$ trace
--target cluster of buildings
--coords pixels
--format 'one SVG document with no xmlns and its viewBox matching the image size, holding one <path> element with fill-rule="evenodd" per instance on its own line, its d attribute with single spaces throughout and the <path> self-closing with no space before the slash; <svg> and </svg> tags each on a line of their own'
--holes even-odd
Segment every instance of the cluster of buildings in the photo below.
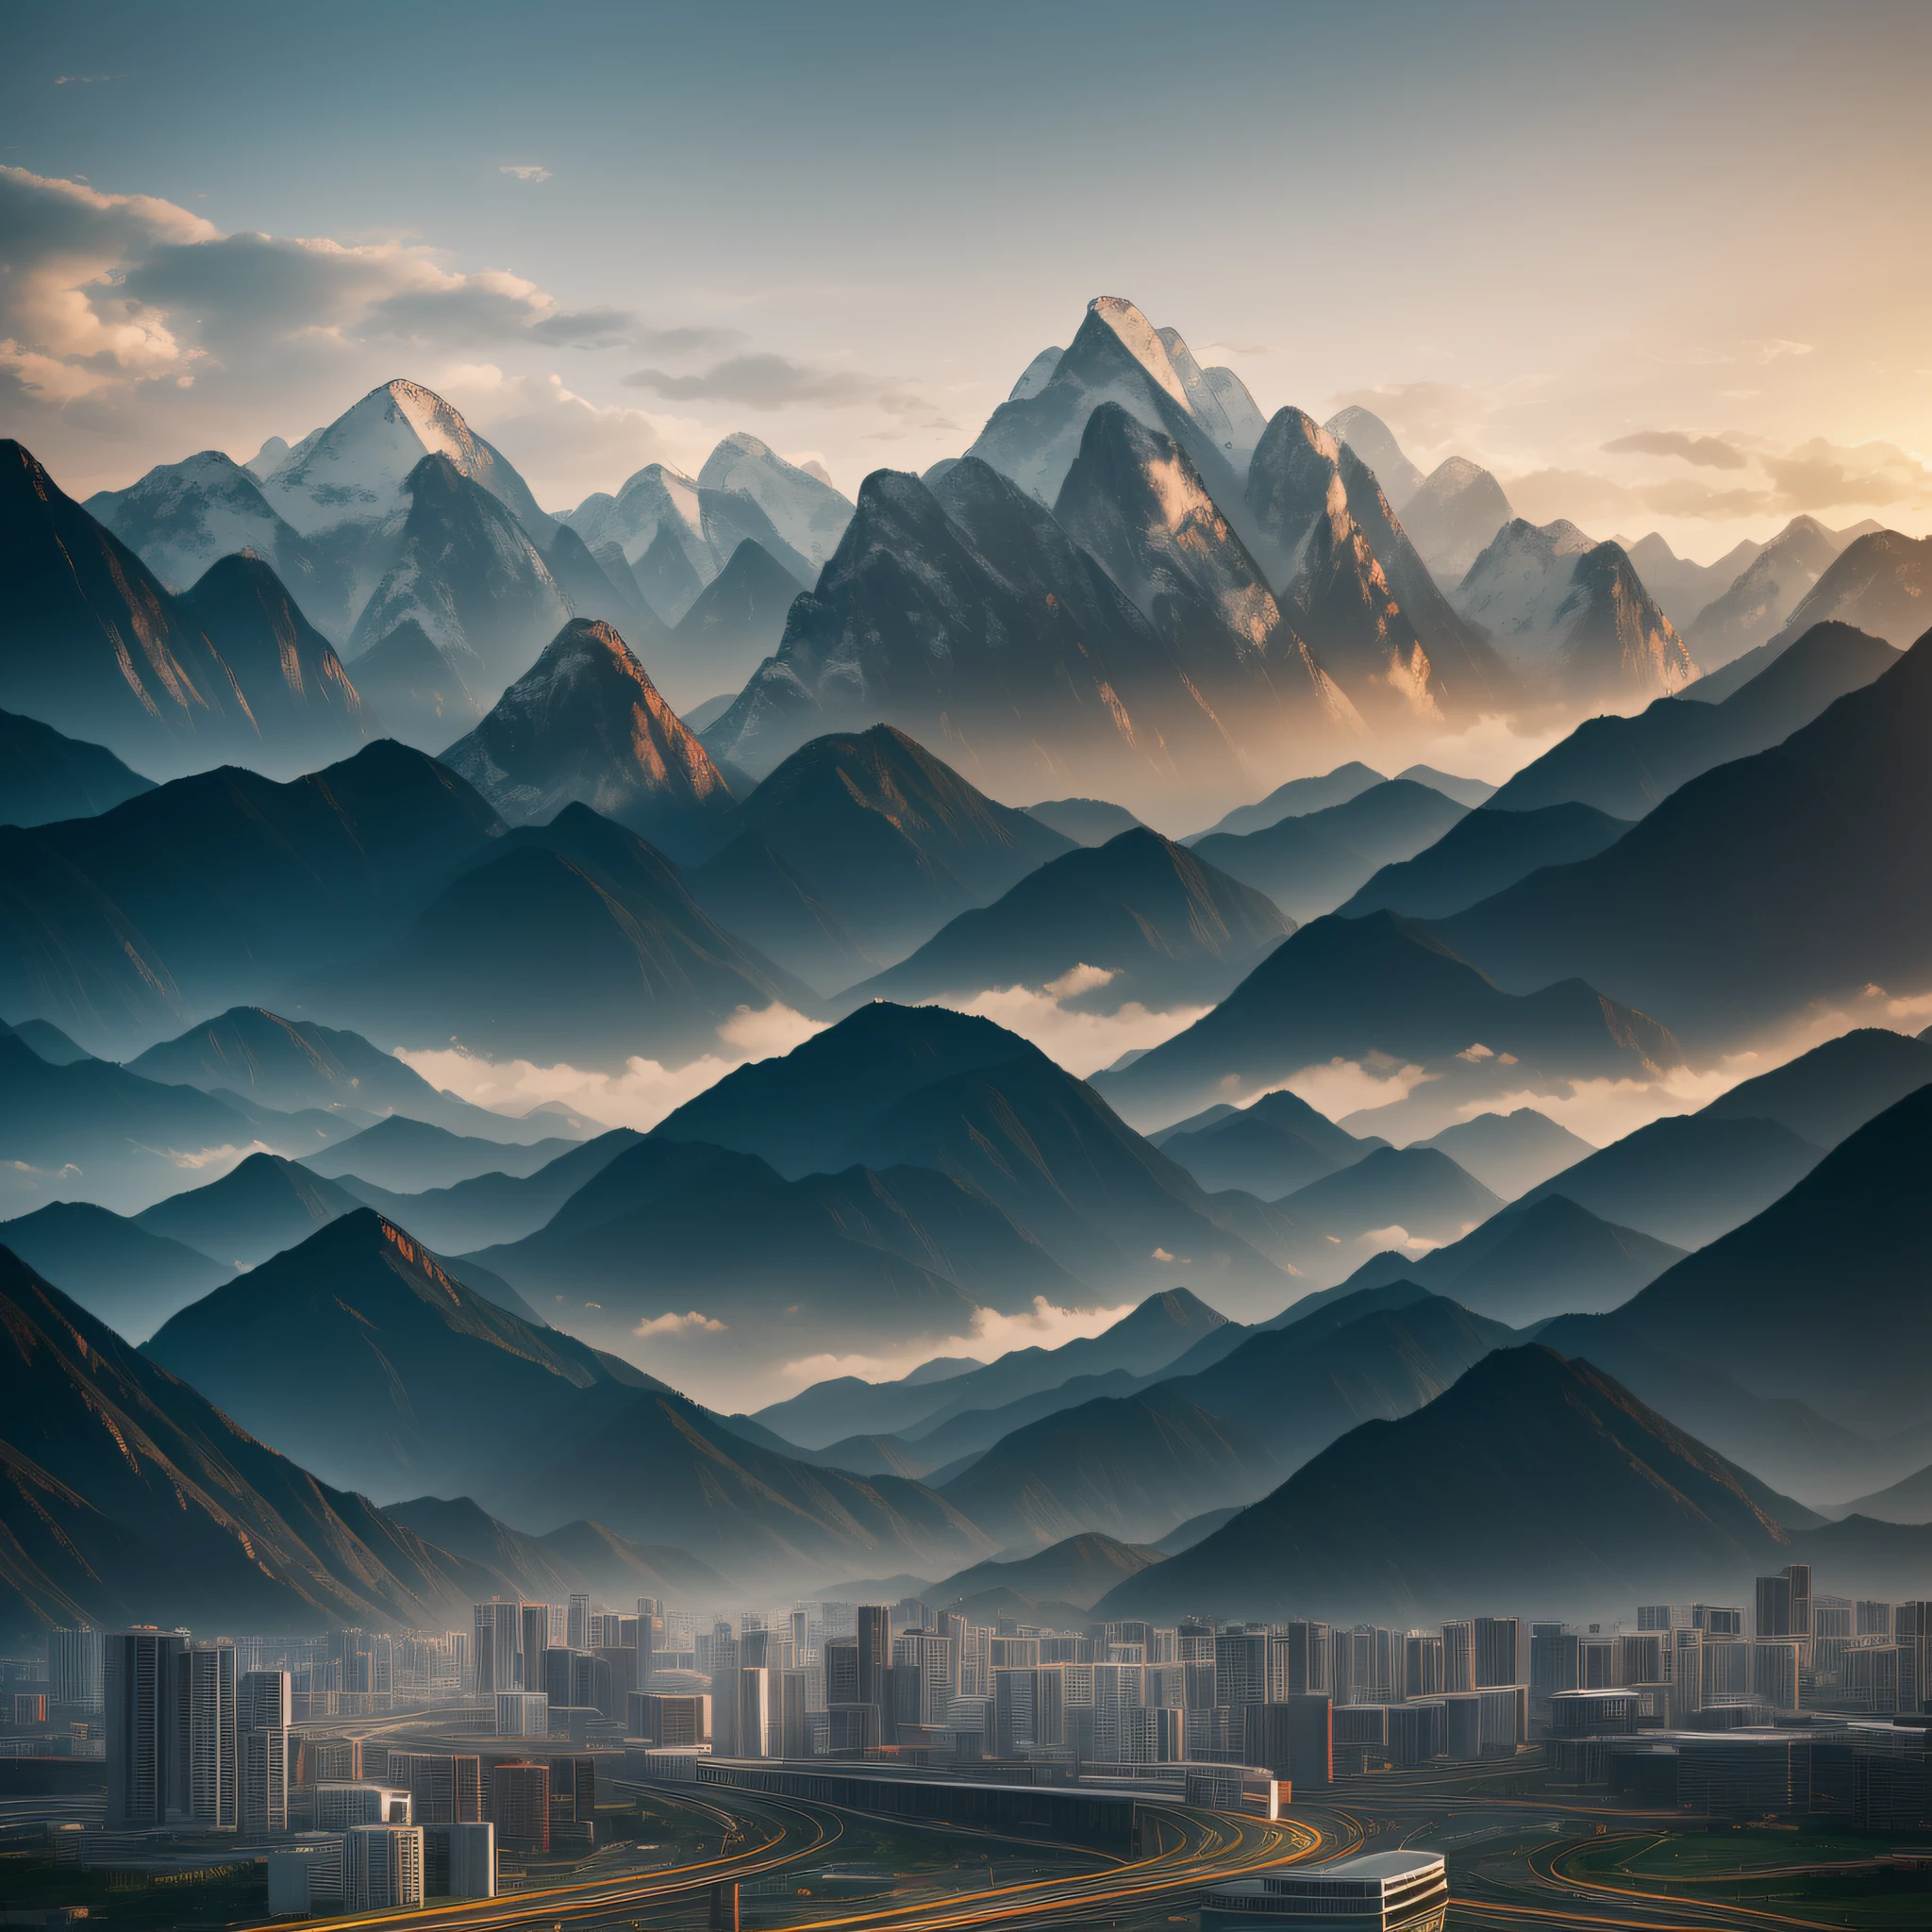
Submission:
<svg viewBox="0 0 1932 1932">
<path fill-rule="evenodd" d="M 190 1631 L 143 1626 L 124 1630 L 52 1629 L 35 1690 L 14 1692 L 17 1741 L 37 1757 L 65 1755 L 55 1726 L 92 1737 L 108 1783 L 102 1818 L 51 1827 L 56 1862 L 150 1878 L 219 1869 L 222 1859 L 265 1862 L 272 1913 L 401 1908 L 433 1898 L 491 1898 L 499 1889 L 498 1851 L 537 1854 L 594 1844 L 598 1779 L 591 1757 L 391 1748 L 372 1738 L 333 1734 L 338 1720 L 436 1708 L 440 1728 L 474 1728 L 468 1632 L 398 1637 L 346 1628 L 320 1638 L 197 1640 Z M 18 1682 L 33 1660 L 5 1659 Z"/>
<path fill-rule="evenodd" d="M 665 1756 L 704 1752 L 729 1760 L 866 1759 L 930 1770 L 1023 1768 L 1027 1777 L 1144 1778 L 1150 1766 L 1257 1768 L 1304 1792 L 1325 1789 L 1338 1777 L 1542 1753 L 1557 1777 L 1583 1787 L 1623 1783 L 1658 1792 L 1680 1768 L 1671 1806 L 1721 1812 L 1785 1790 L 1769 1810 L 1824 1808 L 1878 1830 L 1932 1818 L 1922 1707 L 1932 1695 L 1932 1603 L 1856 1602 L 1814 1593 L 1806 1565 L 1758 1580 L 1750 1604 L 1640 1606 L 1631 1624 L 1577 1625 L 1491 1614 L 1409 1629 L 1319 1623 L 1110 1622 L 1074 1630 L 974 1622 L 909 1599 L 893 1606 L 813 1602 L 732 1617 L 680 1614 L 641 1598 L 635 1615 L 503 1602 L 476 1607 L 477 1684 L 591 1688 L 608 1735 Z M 503 1701 L 545 1691 L 499 1692 L 500 1728 L 561 1724 L 554 1701 L 541 1721 Z M 548 1641 L 558 1618 L 592 1640 L 583 1650 Z M 1725 1763 L 1774 1765 L 1768 1784 L 1740 1783 Z"/>
<path fill-rule="evenodd" d="M 1046 1786 L 1170 1784 L 1192 1793 L 1228 1789 L 1230 1807 L 1328 1789 L 1338 1778 L 1536 1755 L 1554 1785 L 1708 1815 L 1824 1814 L 1873 1831 L 1932 1828 L 1932 1602 L 1851 1601 L 1816 1592 L 1807 1565 L 1758 1579 L 1749 1604 L 1652 1604 L 1607 1629 L 1489 1614 L 1411 1629 L 1317 1622 L 1110 1621 L 1070 1629 L 972 1621 L 910 1598 L 890 1606 L 817 1601 L 730 1615 L 675 1610 L 651 1596 L 614 1610 L 579 1594 L 561 1605 L 504 1598 L 475 1605 L 471 1631 L 397 1636 L 345 1628 L 322 1637 L 198 1640 L 183 1630 L 51 1631 L 44 1660 L 0 1658 L 0 1750 L 105 1757 L 106 1818 L 56 1832 L 57 1857 L 109 1867 L 158 1857 L 170 1834 L 224 1835 L 266 1856 L 276 1910 L 364 1908 L 495 1894 L 498 1851 L 541 1854 L 594 1843 L 598 1753 L 623 1749 L 632 1775 L 771 1775 L 782 1765 Z M 435 1738 L 493 1733 L 494 1750 L 394 1748 L 336 1733 L 342 1720 L 419 1710 Z"/>
</svg>

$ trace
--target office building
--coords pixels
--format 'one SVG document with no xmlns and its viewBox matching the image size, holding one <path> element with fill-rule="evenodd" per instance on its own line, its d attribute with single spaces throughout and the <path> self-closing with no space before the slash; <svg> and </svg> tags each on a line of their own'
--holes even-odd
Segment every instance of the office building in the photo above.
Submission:
<svg viewBox="0 0 1932 1932">
<path fill-rule="evenodd" d="M 1900 1652 L 1898 1668 L 1900 1709 L 1909 1713 L 1923 1712 L 1932 1701 L 1932 1601 L 1918 1600 L 1895 1605 L 1892 1609 L 1893 1636 Z"/>
<path fill-rule="evenodd" d="M 289 1792 L 292 1733 L 287 1725 L 251 1728 L 240 1733 L 239 1801 L 241 1832 L 253 1838 L 282 1833 L 289 1827 Z"/>
<path fill-rule="evenodd" d="M 1807 1643 L 1801 1636 L 1754 1641 L 1750 1646 L 1752 1664 L 1752 1695 L 1781 1712 L 1795 1712 L 1799 1707 L 1799 1676 Z"/>
<path fill-rule="evenodd" d="M 542 1691 L 498 1691 L 495 1698 L 497 1737 L 502 1738 L 548 1740 L 549 1732 L 549 1699 Z"/>
<path fill-rule="evenodd" d="M 1758 1639 L 1794 1638 L 1806 1646 L 1808 1661 L 1808 1641 L 1812 1633 L 1810 1610 L 1811 1576 L 1809 1564 L 1791 1564 L 1777 1575 L 1757 1578 L 1754 1635 Z"/>
<path fill-rule="evenodd" d="M 351 1913 L 420 1907 L 423 1902 L 423 1832 L 418 1826 L 387 1824 L 358 1824 L 346 1831 L 343 1854 L 343 1906 Z"/>
<path fill-rule="evenodd" d="M 1550 1698 L 1556 1693 L 1580 1689 L 1581 1661 L 1580 1638 L 1558 1624 L 1533 1624 L 1530 1638 L 1530 1700 L 1539 1717 L 1546 1710 Z"/>
<path fill-rule="evenodd" d="M 100 1715 L 103 1709 L 103 1634 L 89 1626 L 71 1629 L 55 1627 L 48 1632 L 49 1701 L 58 1709 L 84 1717 Z"/>
<path fill-rule="evenodd" d="M 738 1640 L 728 1625 L 715 1624 L 707 1650 L 713 1690 L 712 1714 L 712 1740 L 714 1756 L 736 1757 L 741 1754 L 738 1726 L 738 1697 L 736 1690 L 741 1664 Z"/>
<path fill-rule="evenodd" d="M 487 1695 L 525 1689 L 523 1671 L 523 1605 L 517 1600 L 494 1600 L 475 1606 L 474 1650 L 475 1689 L 478 1694 Z"/>
<path fill-rule="evenodd" d="M 1854 1634 L 1859 1636 L 1880 1636 L 1889 1638 L 1894 1635 L 1892 1604 L 1872 1600 L 1858 1600 L 1854 1607 Z"/>
<path fill-rule="evenodd" d="M 1280 1627 L 1270 1639 L 1269 1701 L 1279 1702 L 1291 1695 L 1324 1693 L 1327 1690 L 1328 1627 L 1321 1623 L 1296 1619 Z"/>
<path fill-rule="evenodd" d="M 497 1845 L 504 1850 L 546 1853 L 550 1850 L 550 1769 L 546 1763 L 508 1759 L 491 1766 L 489 1780 L 491 1819 L 495 1827 Z"/>
<path fill-rule="evenodd" d="M 711 1696 L 694 1693 L 633 1692 L 628 1701 L 627 1734 L 656 1747 L 689 1747 L 711 1741 Z"/>
<path fill-rule="evenodd" d="M 858 1606 L 856 1614 L 856 1666 L 858 1676 L 858 1696 L 854 1701 L 886 1707 L 886 1673 L 891 1661 L 891 1641 L 889 1607 L 883 1606 Z"/>
<path fill-rule="evenodd" d="M 1444 1649 L 1441 1634 L 1411 1630 L 1403 1638 L 1403 1666 L 1401 1694 L 1406 1699 L 1437 1696 L 1443 1690 Z"/>
<path fill-rule="evenodd" d="M 340 1907 L 343 1896 L 344 1837 L 332 1834 L 315 1840 L 270 1850 L 266 1858 L 268 1913 L 271 1918 L 305 1917 L 321 1908 Z"/>
<path fill-rule="evenodd" d="M 828 1706 L 860 1703 L 857 1638 L 827 1639 L 823 1648 L 826 1702 Z M 991 1694 L 991 1672 L 989 1668 L 982 1689 L 962 1694 Z"/>
<path fill-rule="evenodd" d="M 424 1827 L 424 1895 L 455 1899 L 488 1899 L 497 1896 L 495 1826 L 487 1821 L 431 1824 Z"/>
<path fill-rule="evenodd" d="M 922 1628 L 906 1632 L 893 1641 L 892 1657 L 894 1670 L 911 1669 L 917 1673 L 916 1713 L 908 1722 L 925 1727 L 942 1726 L 950 1701 L 958 1692 L 953 1671 L 953 1647 L 947 1636 L 937 1630 Z M 900 1723 L 908 1721 L 901 1712 Z"/>
<path fill-rule="evenodd" d="M 248 1836 L 261 1836 L 288 1829 L 288 1794 L 293 1766 L 291 1674 L 284 1670 L 251 1670 L 242 1673 L 236 1691 L 236 1723 L 238 1735 L 240 1830 Z"/>
<path fill-rule="evenodd" d="M 777 1718 L 773 1700 L 773 1673 L 765 1667 L 741 1667 L 737 1674 L 736 1754 L 722 1754 L 752 1758 L 775 1755 L 776 1740 L 774 1735 Z"/>
<path fill-rule="evenodd" d="M 240 1781 L 236 1657 L 232 1643 L 192 1645 L 177 1667 L 177 1684 L 182 1683 L 185 1665 L 186 1780 L 185 1804 L 177 1800 L 178 1808 L 198 1827 L 205 1830 L 236 1830 L 240 1823 Z"/>
<path fill-rule="evenodd" d="M 572 1650 L 585 1650 L 591 1647 L 589 1628 L 591 1613 L 588 1594 L 571 1593 L 568 1599 L 566 1620 L 565 1646 Z"/>
<path fill-rule="evenodd" d="M 1140 1722 L 1130 1714 L 1144 1709 L 1144 1668 L 1139 1664 L 1092 1664 L 1092 1719 L 1091 1756 L 1100 1762 L 1133 1762 L 1134 1740 L 1145 1735 L 1144 1728 L 1133 1728 Z M 1058 1685 L 1057 1674 L 1049 1670 L 1033 1674 L 1041 1688 L 1036 1693 L 1043 1706 Z M 1257 1655 L 1265 1686 L 1266 1652 L 1264 1632 Z M 1044 1745 L 1058 1741 L 1052 1736 L 1042 1736 L 1037 1740 Z"/>
<path fill-rule="evenodd" d="M 1238 1710 L 1245 1705 L 1266 1703 L 1269 1694 L 1270 1634 L 1265 1625 L 1233 1625 L 1216 1634 L 1214 1641 L 1217 1701 Z"/>
<path fill-rule="evenodd" d="M 1473 1638 L 1476 1690 L 1514 1686 L 1527 1681 L 1522 1666 L 1527 1661 L 1522 1643 L 1522 1623 L 1518 1617 L 1479 1617 L 1474 1620 Z"/>
<path fill-rule="evenodd" d="M 1445 1860 L 1440 1854 L 1389 1851 L 1212 1887 L 1204 1895 L 1201 1915 L 1202 1932 L 1260 1932 L 1293 1926 L 1296 1932 L 1420 1932 L 1443 1925 L 1449 1898 Z"/>
<path fill-rule="evenodd" d="M 1466 1692 L 1475 1690 L 1474 1626 L 1471 1621 L 1446 1622 L 1442 1627 L 1443 1642 L 1443 1689 L 1445 1692 Z"/>
<path fill-rule="evenodd" d="M 149 1628 L 108 1635 L 103 1645 L 103 1685 L 108 1787 L 106 1824 L 109 1830 L 152 1828 L 163 1824 L 176 1780 L 177 1729 L 175 1722 L 176 1664 L 185 1654 L 186 1639 Z"/>
<path fill-rule="evenodd" d="M 1293 1790 L 1324 1790 L 1334 1783 L 1334 1725 L 1332 1702 L 1325 1694 L 1301 1694 L 1248 1708 L 1244 1725 L 1247 1760 L 1289 1780 Z"/>
<path fill-rule="evenodd" d="M 596 1815 L 595 1757 L 588 1753 L 550 1759 L 551 1782 L 550 1803 L 554 1821 L 561 1813 L 571 1823 L 594 1825 Z"/>
<path fill-rule="evenodd" d="M 317 1830 L 344 1831 L 364 1824 L 413 1824 L 408 1790 L 366 1781 L 322 1784 L 316 1787 L 313 1802 L 313 1822 Z"/>
<path fill-rule="evenodd" d="M 425 1826 L 479 1823 L 483 1815 L 480 1757 L 465 1754 L 399 1753 L 389 1753 L 389 1777 L 391 1785 L 408 1789 L 410 1799 L 410 1823 Z"/>
</svg>

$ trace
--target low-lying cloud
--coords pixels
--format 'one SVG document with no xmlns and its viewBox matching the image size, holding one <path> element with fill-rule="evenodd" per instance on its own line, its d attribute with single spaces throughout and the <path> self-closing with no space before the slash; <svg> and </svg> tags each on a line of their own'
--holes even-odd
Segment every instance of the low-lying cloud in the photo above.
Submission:
<svg viewBox="0 0 1932 1932">
<path fill-rule="evenodd" d="M 682 375 L 649 366 L 622 376 L 625 386 L 644 389 L 672 401 L 724 401 L 771 412 L 803 405 L 824 408 L 877 408 L 892 415 L 926 411 L 931 407 L 903 381 L 853 371 L 807 367 L 775 353 L 764 352 L 732 356 L 701 372 Z"/>
<path fill-rule="evenodd" d="M 1059 1307 L 1038 1295 L 1030 1308 L 1008 1314 L 985 1307 L 976 1311 L 966 1334 L 915 1339 L 895 1348 L 876 1353 L 841 1355 L 821 1354 L 788 1362 L 777 1373 L 793 1389 L 836 1376 L 852 1375 L 874 1382 L 894 1380 L 934 1357 L 963 1357 L 985 1362 L 1018 1347 L 1057 1348 L 1069 1341 L 1100 1334 L 1132 1311 L 1133 1302 L 1111 1307 Z"/>
<path fill-rule="evenodd" d="M 631 1056 L 621 1073 L 578 1068 L 563 1062 L 544 1067 L 524 1058 L 496 1062 L 459 1047 L 396 1050 L 396 1057 L 435 1086 L 475 1104 L 514 1117 L 550 1102 L 559 1103 L 607 1125 L 647 1130 L 744 1061 L 784 1053 L 822 1029 L 822 1024 L 780 1005 L 761 1009 L 741 1008 L 719 1029 L 720 1052 L 707 1054 L 682 1065 L 669 1066 L 658 1060 Z"/>
<path fill-rule="evenodd" d="M 951 997 L 933 1002 L 961 1012 L 987 1018 L 1027 1040 L 1069 1072 L 1083 1079 L 1111 1065 L 1127 1052 L 1149 1050 L 1184 1030 L 1207 1011 L 1207 1007 L 1186 1007 L 1156 1011 L 1130 1000 L 1109 1014 L 1089 1011 L 1070 1004 L 1114 978 L 1107 970 L 1080 964 L 1041 989 L 1016 986 L 984 991 L 969 998 Z"/>
</svg>

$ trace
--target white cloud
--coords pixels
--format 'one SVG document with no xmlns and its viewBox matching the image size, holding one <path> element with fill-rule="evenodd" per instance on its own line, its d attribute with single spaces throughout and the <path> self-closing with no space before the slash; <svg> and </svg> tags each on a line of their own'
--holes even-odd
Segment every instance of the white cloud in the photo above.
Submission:
<svg viewBox="0 0 1932 1932">
<path fill-rule="evenodd" d="M 1415 1089 L 1434 1077 L 1419 1066 L 1374 1056 L 1365 1062 L 1338 1058 L 1307 1067 L 1278 1084 L 1333 1121 L 1361 1110 L 1389 1106 L 1407 1098 Z"/>
<path fill-rule="evenodd" d="M 649 462 L 663 461 L 694 474 L 716 441 L 716 434 L 694 419 L 596 404 L 571 391 L 558 375 L 510 375 L 494 362 L 458 362 L 436 372 L 432 386 L 510 458 L 542 504 L 572 507 L 595 490 L 608 490 Z"/>
<path fill-rule="evenodd" d="M 717 1334 L 726 1332 L 727 1324 L 721 1320 L 708 1317 L 694 1309 L 682 1314 L 669 1313 L 641 1321 L 632 1331 L 639 1338 L 666 1340 L 684 1334 L 695 1333 Z"/>
<path fill-rule="evenodd" d="M 1150 1049 L 1185 1029 L 1208 1009 L 1201 1006 L 1153 1012 L 1138 1002 L 1127 1002 L 1112 1013 L 1091 1013 L 1064 1004 L 1108 983 L 1115 975 L 1105 970 L 1080 964 L 1041 990 L 1017 986 L 982 991 L 969 1000 L 935 1001 L 960 1012 L 987 1018 L 1029 1041 L 1068 1071 L 1082 1079 L 1108 1067 L 1128 1051 Z"/>
<path fill-rule="evenodd" d="M 608 1124 L 646 1130 L 746 1059 L 787 1051 L 823 1027 L 791 1009 L 776 1005 L 758 1011 L 742 1008 L 718 1031 L 727 1054 L 708 1054 L 675 1068 L 640 1057 L 630 1057 L 621 1074 L 577 1068 L 564 1062 L 541 1067 L 525 1058 L 496 1063 L 459 1047 L 422 1050 L 397 1049 L 397 1057 L 435 1086 L 498 1111 L 515 1115 L 555 1100 Z"/>
<path fill-rule="evenodd" d="M 967 1334 L 915 1340 L 882 1354 L 816 1355 L 784 1364 L 777 1374 L 793 1389 L 836 1376 L 854 1375 L 872 1382 L 897 1379 L 927 1360 L 940 1357 L 967 1357 L 987 1362 L 1012 1349 L 1032 1346 L 1054 1349 L 1068 1341 L 1100 1334 L 1131 1312 L 1134 1304 L 1079 1308 L 1058 1307 L 1038 1295 L 1030 1308 L 1008 1315 L 986 1307 L 976 1311 Z"/>
<path fill-rule="evenodd" d="M 521 181 L 534 183 L 545 182 L 553 178 L 551 171 L 540 165 L 532 164 L 505 164 L 498 169 L 501 175 L 514 177 Z"/>
</svg>

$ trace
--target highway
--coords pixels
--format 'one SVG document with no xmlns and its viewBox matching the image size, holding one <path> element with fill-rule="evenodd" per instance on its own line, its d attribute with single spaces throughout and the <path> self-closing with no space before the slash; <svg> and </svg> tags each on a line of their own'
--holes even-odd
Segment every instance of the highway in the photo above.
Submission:
<svg viewBox="0 0 1932 1932">
<path fill-rule="evenodd" d="M 1082 1868 L 1016 1883 L 905 1899 L 901 1893 L 785 1924 L 788 1932 L 943 1932 L 974 1925 L 1021 1925 L 1046 1920 L 1064 1927 L 1149 1917 L 1166 1907 L 1193 1909 L 1203 1886 L 1275 1864 L 1341 1857 L 1360 1843 L 1360 1826 L 1353 1820 L 1309 1808 L 1275 1824 L 1142 1800 L 1143 1847 L 1134 1858 L 1108 1863 L 1088 1849 L 936 1826 L 953 1840 L 971 1838 L 1029 1854 L 1078 1853 Z M 629 1927 L 673 1908 L 690 1911 L 713 1883 L 744 1881 L 826 1857 L 845 1833 L 847 1819 L 869 1824 L 883 1822 L 807 1801 L 709 1790 L 703 1795 L 656 1784 L 648 1788 L 654 1805 L 675 1805 L 701 1815 L 725 1837 L 720 1855 L 648 1871 L 633 1868 L 562 1887 L 509 1893 L 491 1901 L 437 1901 L 412 1912 L 310 1920 L 311 1932 L 343 1932 L 372 1926 L 502 1932 L 510 1927 Z"/>
</svg>

